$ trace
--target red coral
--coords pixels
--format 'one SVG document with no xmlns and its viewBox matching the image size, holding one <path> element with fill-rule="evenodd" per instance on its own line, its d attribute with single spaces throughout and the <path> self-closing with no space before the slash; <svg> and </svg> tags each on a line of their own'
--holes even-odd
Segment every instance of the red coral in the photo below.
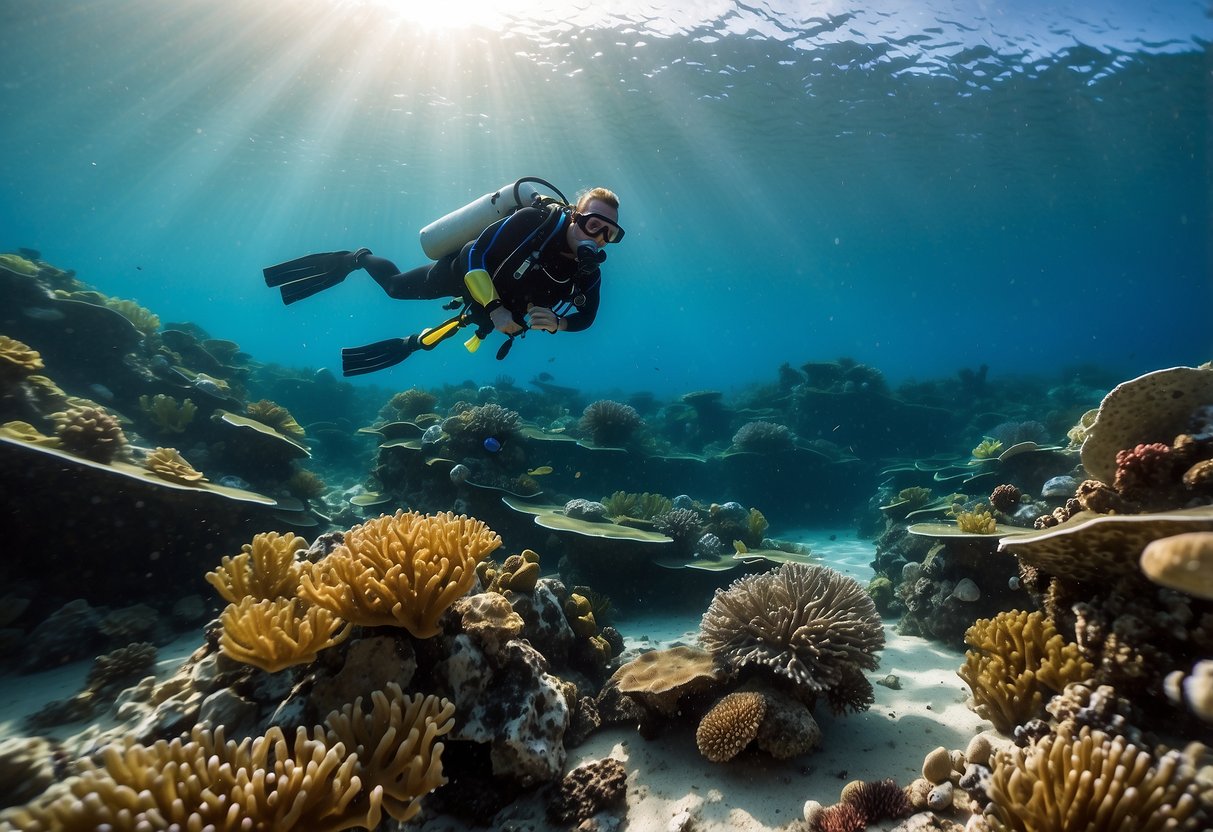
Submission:
<svg viewBox="0 0 1213 832">
<path fill-rule="evenodd" d="M 866 828 L 867 821 L 862 811 L 852 803 L 843 802 L 825 809 L 818 817 L 813 827 L 814 832 L 860 832 Z"/>
<path fill-rule="evenodd" d="M 990 494 L 989 501 L 993 507 L 1000 511 L 1005 513 L 1010 511 L 1019 504 L 1021 497 L 1021 493 L 1019 489 L 1012 484 L 1000 484 Z"/>
<path fill-rule="evenodd" d="M 1133 449 L 1118 451 L 1116 457 L 1117 464 L 1113 485 L 1123 495 L 1132 499 L 1139 499 L 1153 492 L 1171 488 L 1175 482 L 1175 467 L 1172 448 L 1164 443 L 1137 444 Z"/>
</svg>

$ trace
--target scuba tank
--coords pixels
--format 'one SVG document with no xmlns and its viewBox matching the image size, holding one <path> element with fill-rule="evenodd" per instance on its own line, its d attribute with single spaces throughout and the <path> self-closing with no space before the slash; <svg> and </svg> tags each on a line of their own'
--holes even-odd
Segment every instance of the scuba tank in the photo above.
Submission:
<svg viewBox="0 0 1213 832">
<path fill-rule="evenodd" d="M 524 177 L 493 192 L 484 195 L 462 207 L 425 226 L 420 232 L 420 242 L 426 256 L 435 260 L 458 251 L 465 243 L 478 237 L 485 228 L 521 208 L 530 206 L 545 199 L 532 183 L 537 183 L 547 187 L 558 195 L 562 203 L 567 203 L 567 199 L 557 188 L 544 180 L 534 177 Z"/>
</svg>

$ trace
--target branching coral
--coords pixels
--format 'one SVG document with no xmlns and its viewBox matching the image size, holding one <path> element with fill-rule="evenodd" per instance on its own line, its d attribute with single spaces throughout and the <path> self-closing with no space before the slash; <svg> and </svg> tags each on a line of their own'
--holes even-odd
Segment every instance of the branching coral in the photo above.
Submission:
<svg viewBox="0 0 1213 832">
<path fill-rule="evenodd" d="M 983 441 L 973 448 L 971 452 L 973 459 L 978 460 L 990 459 L 998 456 L 1003 448 L 1003 444 L 1001 441 L 987 437 Z"/>
<path fill-rule="evenodd" d="M 439 633 L 438 618 L 458 598 L 470 590 L 476 579 L 475 566 L 501 545 L 501 538 L 480 520 L 450 513 L 431 515 L 399 511 L 354 527 L 345 535 L 344 542 L 302 575 L 300 595 L 356 624 L 367 626 L 389 625 L 406 627 L 416 638 L 429 638 Z"/>
<path fill-rule="evenodd" d="M 74 408 L 51 415 L 56 423 L 56 433 L 64 449 L 98 462 L 109 463 L 123 455 L 127 446 L 127 439 L 117 419 L 102 408 L 87 406 Z"/>
<path fill-rule="evenodd" d="M 22 342 L 7 336 L 0 335 L 0 379 L 18 379 L 32 374 L 44 368 L 44 364 L 39 353 Z"/>
<path fill-rule="evenodd" d="M 182 433 L 193 420 L 197 410 L 196 406 L 188 397 L 180 402 L 171 396 L 157 393 L 154 397 L 140 396 L 139 403 L 141 409 L 160 432 L 176 434 Z"/>
<path fill-rule="evenodd" d="M 876 652 L 884 646 L 883 625 L 871 598 L 860 583 L 826 566 L 787 563 L 774 571 L 740 578 L 723 590 L 718 590 L 702 620 L 700 638 L 704 647 L 721 659 L 739 667 L 750 664 L 762 665 L 809 691 L 820 692 L 841 684 L 851 666 L 871 670 L 879 666 Z"/>
<path fill-rule="evenodd" d="M 644 422 L 638 411 L 629 405 L 610 400 L 599 400 L 592 403 L 585 408 L 579 422 L 579 429 L 583 435 L 588 436 L 595 445 L 608 446 L 624 445 L 631 441 Z"/>
<path fill-rule="evenodd" d="M 443 421 L 442 429 L 448 436 L 449 451 L 459 454 L 483 453 L 483 443 L 488 438 L 495 438 L 502 446 L 518 435 L 521 423 L 520 417 L 517 412 L 493 403 L 469 408 Z"/>
<path fill-rule="evenodd" d="M 657 515 L 654 519 L 654 524 L 657 530 L 671 537 L 679 546 L 689 550 L 699 538 L 703 531 L 703 521 L 699 513 L 692 509 L 684 508 L 674 508 L 667 512 Z"/>
<path fill-rule="evenodd" d="M 984 814 L 985 827 L 996 832 L 1074 832 L 1097 829 L 1109 832 L 1152 832 L 1205 829 L 1198 792 L 1196 762 L 1187 754 L 1171 750 L 1157 757 L 1123 738 L 1084 728 L 1077 731 L 1064 722 L 1055 735 L 1046 736 L 1029 748 L 997 753 L 987 791 L 989 802 Z"/>
<path fill-rule="evenodd" d="M 792 431 L 784 425 L 767 421 L 755 421 L 744 424 L 732 437 L 732 444 L 739 451 L 764 454 L 774 454 L 792 450 L 796 444 Z"/>
<path fill-rule="evenodd" d="M 1043 715 L 1046 699 L 1063 691 L 1068 683 L 1086 681 L 1095 668 L 1083 658 L 1079 646 L 1067 642 L 1057 631 L 1052 620 L 1040 612 L 1005 611 L 990 619 L 981 619 L 966 631 L 965 642 L 974 649 L 966 652 L 966 664 L 957 672 L 972 690 L 975 711 L 1004 735 L 1011 735 L 1016 727 Z"/>
<path fill-rule="evenodd" d="M 219 567 L 205 576 L 225 600 L 234 603 L 250 596 L 257 600 L 296 597 L 302 567 L 297 557 L 298 551 L 307 547 L 306 541 L 292 533 L 281 535 L 276 532 L 256 534 L 251 543 L 243 545 L 241 553 L 233 557 L 224 556 Z"/>
<path fill-rule="evenodd" d="M 205 476 L 190 465 L 175 448 L 164 448 L 158 447 L 147 455 L 144 464 L 147 469 L 157 476 L 163 479 L 185 485 L 198 484 L 207 481 Z"/>
<path fill-rule="evenodd" d="M 255 666 L 271 674 L 289 667 L 313 662 L 320 650 L 340 643 L 348 637 L 351 627 L 328 609 L 296 599 L 280 598 L 265 600 L 246 597 L 224 609 L 220 617 L 222 628 L 220 647 L 224 654 L 238 661 Z"/>
<path fill-rule="evenodd" d="M 378 827 L 385 812 L 397 821 L 407 821 L 420 810 L 419 799 L 444 783 L 441 761 L 443 744 L 437 740 L 452 728 L 454 705 L 433 696 L 404 696 L 399 687 L 389 683 L 386 691 L 373 694 L 371 712 L 363 712 L 361 699 L 329 715 L 324 726 L 297 729 L 292 743 L 276 725 L 263 736 L 238 742 L 225 740 L 223 728 L 194 727 L 189 738 L 143 746 L 128 740 L 125 746 L 111 745 L 103 748 L 100 766 L 83 759 L 83 772 L 24 808 L 5 813 L 1 819 L 27 832 L 126 829 L 303 830 L 318 832 Z"/>
<path fill-rule="evenodd" d="M 305 435 L 305 431 L 287 409 L 269 400 L 261 400 L 247 404 L 246 415 L 251 418 L 273 428 L 280 433 L 296 439 L 302 439 Z"/>
</svg>

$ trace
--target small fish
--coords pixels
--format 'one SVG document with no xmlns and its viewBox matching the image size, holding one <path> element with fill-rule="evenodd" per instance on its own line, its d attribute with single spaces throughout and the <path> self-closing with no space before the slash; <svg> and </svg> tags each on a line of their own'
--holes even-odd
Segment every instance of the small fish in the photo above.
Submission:
<svg viewBox="0 0 1213 832">
<path fill-rule="evenodd" d="M 56 309 L 41 307 L 26 307 L 21 310 L 25 316 L 34 320 L 50 322 L 64 319 L 64 313 Z"/>
<path fill-rule="evenodd" d="M 553 467 L 549 465 L 544 465 L 532 469 L 527 472 L 529 476 L 541 476 L 553 473 Z"/>
<path fill-rule="evenodd" d="M 116 396 L 114 394 L 109 388 L 102 384 L 99 383 L 89 384 L 88 389 L 99 398 L 105 401 L 112 402 Z"/>
<path fill-rule="evenodd" d="M 494 437 L 489 437 L 484 440 L 483 445 L 486 451 L 493 453 L 499 452 L 502 448 L 503 445 L 501 441 Z"/>
</svg>

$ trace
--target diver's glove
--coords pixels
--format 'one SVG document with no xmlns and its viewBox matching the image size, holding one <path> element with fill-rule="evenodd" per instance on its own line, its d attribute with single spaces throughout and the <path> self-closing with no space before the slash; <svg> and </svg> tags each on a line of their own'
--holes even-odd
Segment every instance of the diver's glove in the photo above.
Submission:
<svg viewBox="0 0 1213 832">
<path fill-rule="evenodd" d="M 578 244 L 576 254 L 579 274 L 591 274 L 606 258 L 606 253 L 593 242 L 586 239 Z"/>
<path fill-rule="evenodd" d="M 522 332 L 524 328 L 518 323 L 513 314 L 505 307 L 499 304 L 489 312 L 494 328 L 508 335 L 513 335 Z"/>
</svg>

